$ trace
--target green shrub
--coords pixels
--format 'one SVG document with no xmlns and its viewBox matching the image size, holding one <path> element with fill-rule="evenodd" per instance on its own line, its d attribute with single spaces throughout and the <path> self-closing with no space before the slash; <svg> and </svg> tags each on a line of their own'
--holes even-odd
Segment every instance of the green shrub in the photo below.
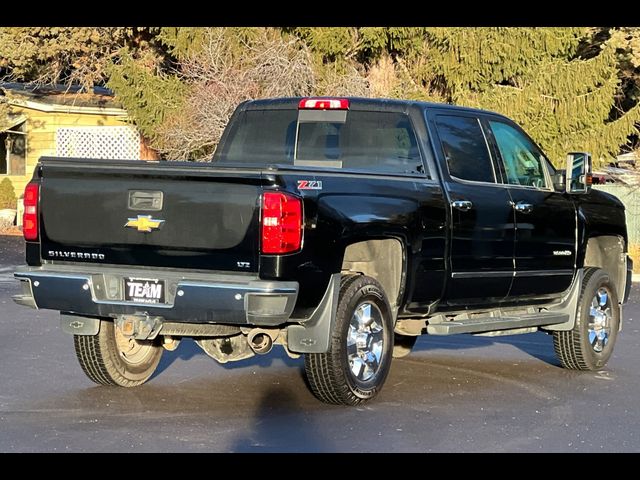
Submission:
<svg viewBox="0 0 640 480">
<path fill-rule="evenodd" d="M 4 178 L 0 183 L 0 209 L 16 209 L 16 197 L 14 188 L 11 182 L 8 178 Z"/>
</svg>

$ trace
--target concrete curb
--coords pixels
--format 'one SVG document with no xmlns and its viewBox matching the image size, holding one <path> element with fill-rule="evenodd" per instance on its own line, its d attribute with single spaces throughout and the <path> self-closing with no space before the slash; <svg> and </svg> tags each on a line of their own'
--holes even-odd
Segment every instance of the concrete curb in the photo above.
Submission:
<svg viewBox="0 0 640 480">
<path fill-rule="evenodd" d="M 632 282 L 640 282 L 640 274 L 632 274 Z"/>
</svg>

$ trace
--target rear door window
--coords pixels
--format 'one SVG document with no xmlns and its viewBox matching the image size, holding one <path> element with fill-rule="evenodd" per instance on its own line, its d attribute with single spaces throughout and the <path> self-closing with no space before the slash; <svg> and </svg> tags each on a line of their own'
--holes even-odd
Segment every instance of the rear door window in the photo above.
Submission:
<svg viewBox="0 0 640 480">
<path fill-rule="evenodd" d="M 478 118 L 473 117 L 450 115 L 437 115 L 435 122 L 449 171 L 451 176 L 463 180 L 490 183 L 495 183 L 496 179 L 493 164 L 486 139 Z"/>
</svg>

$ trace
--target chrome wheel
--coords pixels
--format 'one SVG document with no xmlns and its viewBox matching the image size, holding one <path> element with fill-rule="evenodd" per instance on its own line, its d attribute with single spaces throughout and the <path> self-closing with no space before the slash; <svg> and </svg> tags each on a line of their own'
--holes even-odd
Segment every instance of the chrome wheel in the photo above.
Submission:
<svg viewBox="0 0 640 480">
<path fill-rule="evenodd" d="M 617 338 L 620 325 L 621 310 L 615 284 L 611 281 L 611 276 L 604 270 L 593 267 L 585 267 L 581 286 L 579 303 L 575 316 L 575 323 L 572 329 L 563 331 L 558 330 L 553 332 L 555 352 L 563 367 L 574 370 L 594 371 L 603 368 L 611 357 Z"/>
<path fill-rule="evenodd" d="M 150 356 L 154 354 L 155 348 L 151 341 L 137 341 L 136 339 L 124 336 L 118 327 L 114 326 L 116 344 L 119 356 L 128 364 L 134 366 L 138 365 L 146 361 Z"/>
<path fill-rule="evenodd" d="M 601 353 L 607 344 L 609 340 L 611 332 L 612 314 L 612 307 L 610 298 L 610 294 L 606 288 L 600 287 L 597 291 L 591 303 L 590 312 L 590 316 L 588 326 L 588 336 L 589 342 L 596 353 Z"/>
<path fill-rule="evenodd" d="M 383 318 L 382 313 L 378 306 L 370 302 L 362 302 L 355 310 L 350 322 L 347 340 L 347 352 L 350 371 L 354 378 L 362 382 L 366 382 L 375 376 L 380 368 L 384 344 Z"/>
</svg>

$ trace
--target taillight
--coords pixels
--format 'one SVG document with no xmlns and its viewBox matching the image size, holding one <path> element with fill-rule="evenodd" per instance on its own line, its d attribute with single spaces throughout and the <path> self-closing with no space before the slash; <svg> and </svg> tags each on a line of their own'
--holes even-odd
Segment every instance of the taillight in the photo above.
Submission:
<svg viewBox="0 0 640 480">
<path fill-rule="evenodd" d="M 264 192 L 262 200 L 262 222 L 261 227 L 262 253 L 269 254 L 283 254 L 295 252 L 301 248 L 302 236 L 302 202 L 299 198 L 280 192 Z"/>
<path fill-rule="evenodd" d="M 32 241 L 37 240 L 39 235 L 38 226 L 38 215 L 39 191 L 40 187 L 38 183 L 29 183 L 25 189 L 24 195 L 23 232 L 25 240 Z"/>
<path fill-rule="evenodd" d="M 316 98 L 303 98 L 299 103 L 299 109 L 307 109 L 330 110 L 349 110 L 349 100 L 347 99 Z"/>
</svg>

